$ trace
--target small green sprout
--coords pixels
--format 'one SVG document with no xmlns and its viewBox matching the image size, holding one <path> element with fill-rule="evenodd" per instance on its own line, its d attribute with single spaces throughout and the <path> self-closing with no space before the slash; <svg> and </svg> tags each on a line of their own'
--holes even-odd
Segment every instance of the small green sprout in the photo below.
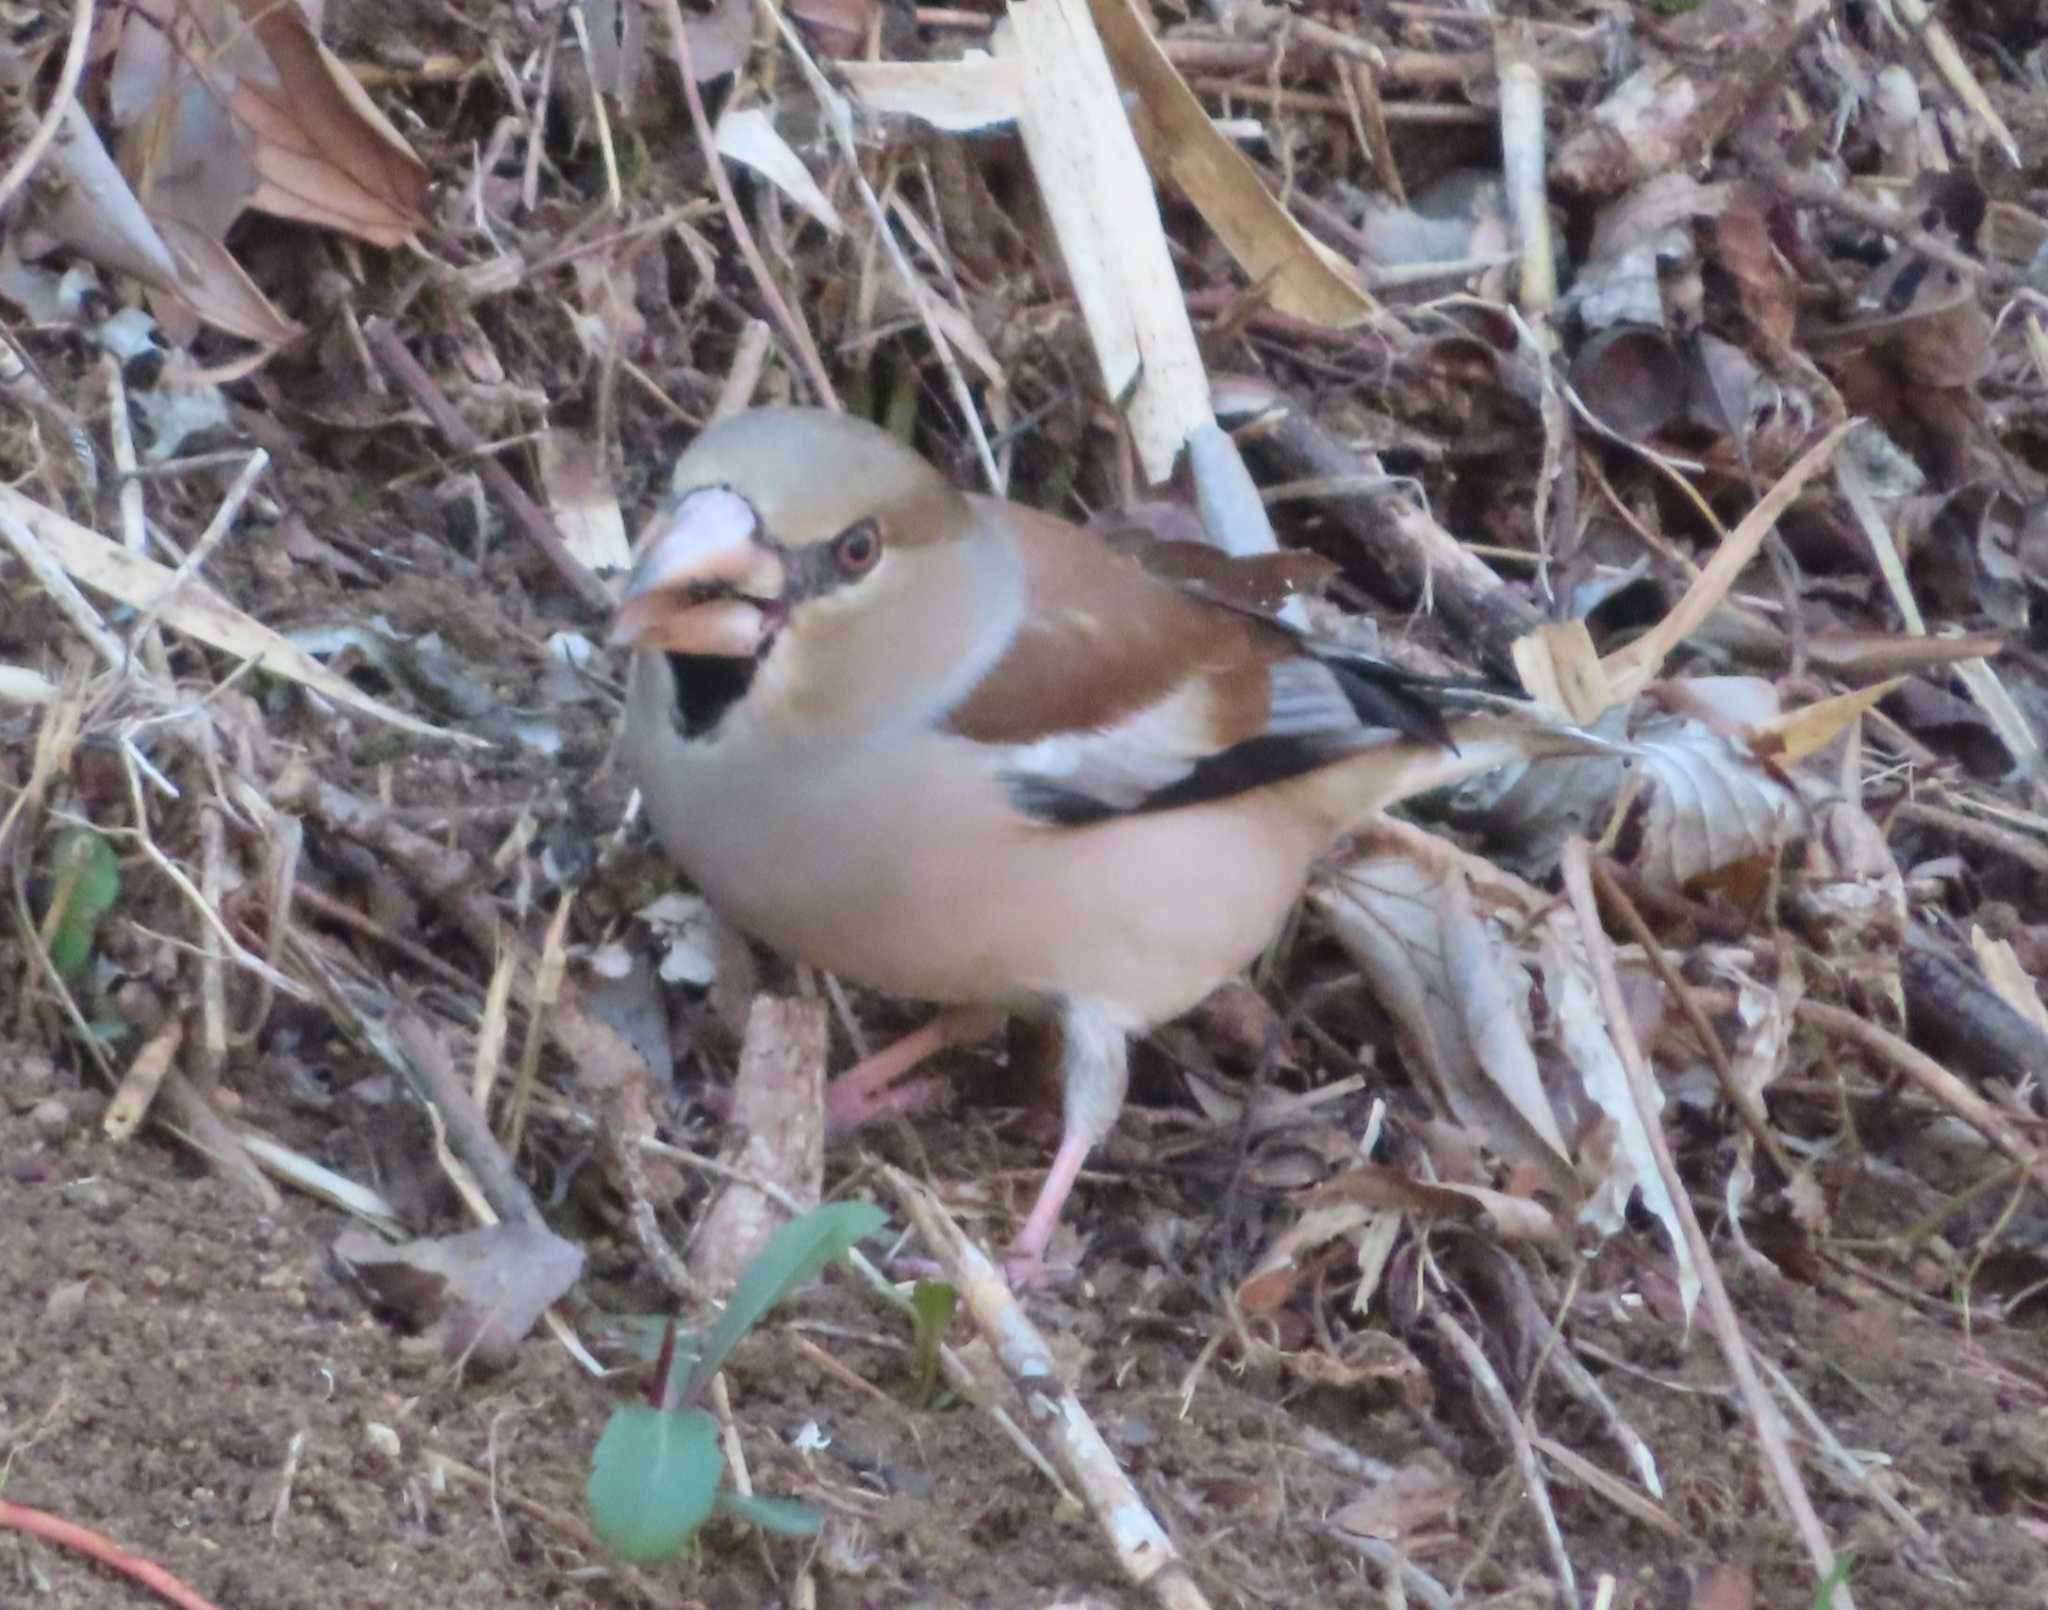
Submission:
<svg viewBox="0 0 2048 1610">
<path fill-rule="evenodd" d="M 886 1216 L 870 1203 L 827 1203 L 783 1226 L 748 1267 L 719 1318 L 690 1356 L 681 1357 L 674 1321 L 666 1325 L 647 1401 L 615 1409 L 593 1455 L 587 1493 L 597 1533 L 623 1558 L 645 1567 L 665 1563 L 686 1549 L 706 1519 L 719 1508 L 763 1529 L 787 1535 L 810 1535 L 821 1523 L 816 1511 L 798 1501 L 743 1495 L 723 1489 L 724 1463 L 715 1419 L 698 1404 L 732 1349 L 773 1306 L 883 1225 Z"/>
<path fill-rule="evenodd" d="M 911 1305 L 914 1331 L 912 1377 L 908 1400 L 916 1408 L 933 1407 L 939 1391 L 940 1347 L 957 1308 L 958 1292 L 950 1283 L 920 1279 L 912 1290 Z"/>
<path fill-rule="evenodd" d="M 78 976 L 91 958 L 100 921 L 119 899 L 120 875 L 116 855 L 105 838 L 89 827 L 69 828 L 57 838 L 52 854 L 50 896 L 40 923 L 39 934 L 54 971 L 67 983 Z"/>
</svg>

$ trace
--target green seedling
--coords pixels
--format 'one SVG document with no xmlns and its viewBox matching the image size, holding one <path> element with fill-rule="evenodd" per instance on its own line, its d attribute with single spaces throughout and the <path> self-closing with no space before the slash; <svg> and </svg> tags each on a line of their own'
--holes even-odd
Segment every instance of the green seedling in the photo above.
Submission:
<svg viewBox="0 0 2048 1610">
<path fill-rule="evenodd" d="M 920 1279 L 912 1290 L 911 1303 L 914 1330 L 912 1376 L 908 1401 L 916 1408 L 931 1408 L 939 1392 L 940 1348 L 957 1308 L 958 1292 L 950 1283 Z"/>
<path fill-rule="evenodd" d="M 1813 1610 L 1831 1610 L 1836 1598 L 1837 1590 L 1846 1583 L 1856 1562 L 1855 1556 L 1848 1552 L 1837 1553 L 1828 1577 L 1820 1584 L 1813 1602 Z"/>
<path fill-rule="evenodd" d="M 699 1338 L 680 1340 L 673 1319 L 666 1324 L 645 1402 L 615 1408 L 593 1456 L 587 1491 L 596 1531 L 619 1556 L 644 1567 L 666 1563 L 685 1550 L 716 1508 L 773 1533 L 809 1536 L 821 1523 L 816 1511 L 798 1501 L 737 1494 L 723 1488 L 724 1462 L 715 1419 L 700 1406 L 703 1395 L 733 1348 L 773 1306 L 883 1225 L 886 1216 L 871 1204 L 847 1202 L 824 1205 L 784 1225 L 745 1271 L 718 1321 Z"/>
<path fill-rule="evenodd" d="M 90 827 L 73 827 L 58 837 L 52 855 L 50 897 L 39 926 L 39 936 L 56 974 L 68 983 L 80 974 L 91 957 L 100 921 L 119 899 L 120 877 L 117 859 L 106 839 Z"/>
</svg>

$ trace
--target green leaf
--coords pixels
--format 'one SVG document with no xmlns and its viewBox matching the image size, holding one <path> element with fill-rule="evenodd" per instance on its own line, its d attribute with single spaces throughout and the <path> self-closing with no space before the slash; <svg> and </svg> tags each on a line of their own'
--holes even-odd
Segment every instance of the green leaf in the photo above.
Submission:
<svg viewBox="0 0 2048 1610">
<path fill-rule="evenodd" d="M 823 1514 L 809 1503 L 793 1498 L 741 1494 L 729 1488 L 720 1490 L 716 1499 L 720 1510 L 763 1531 L 783 1536 L 804 1537 L 815 1535 L 822 1526 Z"/>
<path fill-rule="evenodd" d="M 1845 1551 L 1837 1554 L 1828 1577 L 1819 1585 L 1813 1602 L 1814 1610 L 1830 1610 L 1834 1603 L 1837 1589 L 1846 1583 L 1856 1562 L 1854 1553 Z"/>
<path fill-rule="evenodd" d="M 662 1564 L 680 1554 L 712 1511 L 724 1471 L 716 1421 L 706 1412 L 695 1410 L 664 1412 L 637 1403 L 616 1408 L 593 1455 L 587 1494 L 596 1530 L 610 1548 L 630 1562 L 646 1566 Z"/>
<path fill-rule="evenodd" d="M 840 1202 L 823 1205 L 782 1226 L 742 1276 L 718 1322 L 703 1339 L 702 1352 L 683 1395 L 685 1402 L 693 1402 L 736 1344 L 769 1309 L 886 1222 L 886 1215 L 870 1203 Z"/>
<path fill-rule="evenodd" d="M 937 1394 L 940 1368 L 939 1348 L 957 1308 L 958 1292 L 950 1283 L 920 1279 L 914 1286 L 911 1299 L 914 1329 L 912 1382 L 908 1401 L 919 1407 L 929 1407 Z"/>
<path fill-rule="evenodd" d="M 52 883 L 50 900 L 41 921 L 41 935 L 54 970 L 66 981 L 76 977 L 90 959 L 99 922 L 118 900 L 120 889 L 119 864 L 107 839 L 89 827 L 75 827 L 58 836 L 52 855 Z"/>
</svg>

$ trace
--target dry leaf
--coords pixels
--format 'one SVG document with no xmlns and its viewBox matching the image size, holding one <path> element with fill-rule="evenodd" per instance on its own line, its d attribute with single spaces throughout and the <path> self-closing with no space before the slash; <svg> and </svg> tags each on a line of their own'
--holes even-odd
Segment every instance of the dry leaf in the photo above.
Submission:
<svg viewBox="0 0 2048 1610">
<path fill-rule="evenodd" d="M 845 60 L 861 55 L 879 14 L 879 0 L 789 0 L 786 9 L 820 53 L 835 60 Z"/>
<path fill-rule="evenodd" d="M 845 225 L 801 159 L 776 130 L 768 108 L 755 106 L 722 113 L 716 126 L 716 145 L 721 154 L 761 174 L 802 210 L 833 234 L 842 233 Z"/>
<path fill-rule="evenodd" d="M 1679 889 L 1697 879 L 1753 858 L 1773 858 L 1787 839 L 1806 826 L 1804 808 L 1795 789 L 1758 763 L 1745 741 L 1696 721 L 1659 722 L 1632 736 L 1642 783 L 1630 816 L 1630 834 L 1637 841 L 1632 863 L 1649 881 Z"/>
<path fill-rule="evenodd" d="M 1119 78 L 1139 96 L 1130 120 L 1154 170 L 1187 196 L 1240 267 L 1277 311 L 1328 327 L 1345 328 L 1363 321 L 1376 307 L 1351 268 L 1305 231 L 1267 191 L 1246 157 L 1215 127 L 1196 95 L 1167 58 L 1133 0 L 1092 0 L 1096 25 Z"/>
<path fill-rule="evenodd" d="M 317 40 L 303 10 L 288 0 L 197 0 L 147 0 L 129 18 L 123 41 L 122 110 L 132 121 L 127 154 L 145 204 L 184 219 L 192 228 L 217 241 L 244 206 L 346 232 L 385 248 L 403 244 L 424 224 L 429 172 L 348 71 Z M 159 39 L 169 41 L 176 65 L 165 71 Z"/>
<path fill-rule="evenodd" d="M 1405 1056 L 1438 1104 L 1438 1114 L 1479 1133 L 1498 1157 L 1541 1170 L 1541 1184 L 1568 1200 L 1578 1221 L 1608 1235 L 1621 1230 L 1633 1195 L 1665 1225 L 1679 1266 L 1679 1283 L 1688 1311 L 1700 1284 L 1594 989 L 1584 942 L 1571 915 L 1531 886 L 1417 828 L 1380 818 L 1359 833 L 1360 856 L 1316 889 L 1310 898 L 1399 1028 Z M 1585 1115 L 1601 1116 L 1611 1149 L 1570 1151 L 1561 1134 L 1583 1132 Z M 1540 1057 L 1527 1003 L 1533 994 L 1546 1005 Z M 1576 1108 L 1568 1127 L 1557 1116 L 1560 1101 Z M 1577 1092 L 1559 1087 L 1564 1070 L 1577 1078 Z"/>
<path fill-rule="evenodd" d="M 101 267 L 132 276 L 158 289 L 175 290 L 180 282 L 179 268 L 169 249 L 80 106 L 75 101 L 66 107 L 60 134 L 46 159 L 55 195 L 32 215 L 34 229 L 77 251 Z"/>
<path fill-rule="evenodd" d="M 510 1362 L 520 1342 L 545 1310 L 581 1277 L 584 1253 L 539 1223 L 506 1222 L 450 1236 L 420 1239 L 393 1248 L 378 1236 L 356 1231 L 345 1232 L 334 1242 L 334 1255 L 365 1288 L 374 1304 L 409 1329 L 434 1329 L 447 1356 L 498 1368 Z"/>
<path fill-rule="evenodd" d="M 405 243 L 424 223 L 430 173 L 401 135 L 391 126 L 347 69 L 315 38 L 302 10 L 278 0 L 235 0 L 276 70 L 274 84 L 247 77 L 234 87 L 229 104 L 255 137 L 254 158 L 261 180 L 251 205 L 278 216 L 323 225 L 389 248 Z"/>
<path fill-rule="evenodd" d="M 1714 221 L 1711 239 L 1714 258 L 1733 283 L 1739 305 L 1772 352 L 1787 350 L 1792 339 L 1797 308 L 1797 285 L 1788 265 L 1771 240 L 1765 194 L 1752 185 L 1736 185 L 1727 204 Z"/>
<path fill-rule="evenodd" d="M 905 62 L 845 62 L 838 69 L 857 101 L 870 114 L 909 116 L 945 133 L 975 133 L 1017 120 L 1022 97 L 1016 58 L 995 59 L 983 52 L 969 52 L 957 61 Z"/>
<path fill-rule="evenodd" d="M 181 270 L 175 287 L 170 293 L 199 319 L 212 326 L 270 349 L 285 346 L 303 333 L 303 327 L 286 317 L 268 300 L 221 243 L 186 224 L 181 218 L 158 212 L 155 219 Z"/>
<path fill-rule="evenodd" d="M 1538 1201 L 1479 1186 L 1425 1181 L 1383 1164 L 1360 1164 L 1312 1189 L 1308 1197 L 1313 1208 L 1346 1201 L 1407 1214 L 1480 1224 L 1489 1235 L 1507 1241 L 1553 1242 L 1560 1231 L 1555 1218 Z"/>
<path fill-rule="evenodd" d="M 1090 334 L 1105 392 L 1124 406 L 1148 483 L 1164 483 L 1193 429 L 1212 420 L 1205 374 L 1161 227 L 1152 181 L 1140 154 L 1086 0 L 1012 0 L 1009 36 L 998 40 L 998 56 L 1018 65 L 1022 140 Z"/>
<path fill-rule="evenodd" d="M 1759 756 L 1783 766 L 1793 765 L 1826 747 L 1851 724 L 1903 684 L 1903 678 L 1895 678 L 1809 704 L 1759 725 L 1752 734 L 1753 749 Z"/>
<path fill-rule="evenodd" d="M 136 609 L 151 611 L 165 625 L 298 684 L 336 704 L 418 735 L 470 745 L 482 741 L 432 726 L 378 700 L 300 650 L 286 638 L 232 606 L 196 577 L 176 586 L 173 571 L 63 517 L 12 490 L 0 486 L 0 503 L 32 530 L 59 565 L 80 583 Z"/>
<path fill-rule="evenodd" d="M 631 563 L 630 542 L 603 454 L 593 438 L 580 433 L 558 428 L 542 431 L 536 443 L 538 470 L 548 509 L 571 552 L 587 567 L 599 573 L 625 570 Z"/>
<path fill-rule="evenodd" d="M 1333 1524 L 1352 1535 L 1379 1538 L 1404 1545 L 1404 1552 L 1414 1555 L 1413 1541 L 1427 1533 L 1448 1532 L 1454 1529 L 1458 1512 L 1467 1495 L 1467 1485 L 1460 1477 L 1427 1456 L 1400 1466 L 1391 1479 L 1365 1497 L 1346 1503 L 1332 1518 Z"/>
<path fill-rule="evenodd" d="M 744 63 L 750 50 L 755 13 L 751 0 L 716 0 L 709 12 L 696 16 L 684 14 L 693 73 L 699 82 L 705 82 L 735 71 Z"/>
<path fill-rule="evenodd" d="M 1639 324 L 1615 324 L 1600 330 L 1580 346 L 1573 358 L 1570 383 L 1596 421 L 1626 441 L 1640 442 L 1649 438 L 1684 411 L 1692 394 L 1692 370 L 1664 331 Z"/>
<path fill-rule="evenodd" d="M 1522 1006 L 1529 985 L 1512 951 L 1475 911 L 1464 865 L 1442 855 L 1428 863 L 1399 853 L 1355 859 L 1330 876 L 1312 899 L 1363 974 L 1374 997 L 1399 1023 L 1414 1073 L 1431 1087 L 1444 1115 L 1486 1134 L 1497 1152 L 1511 1160 L 1535 1162 L 1567 1179 L 1569 1149 L 1545 1092 Z"/>
</svg>

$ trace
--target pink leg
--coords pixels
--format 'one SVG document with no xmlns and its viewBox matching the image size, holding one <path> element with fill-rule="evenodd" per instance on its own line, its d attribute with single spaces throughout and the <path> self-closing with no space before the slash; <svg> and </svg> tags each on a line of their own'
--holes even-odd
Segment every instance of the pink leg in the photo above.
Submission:
<svg viewBox="0 0 2048 1610">
<path fill-rule="evenodd" d="M 953 1045 L 976 1042 L 993 1034 L 1002 1022 L 1002 1014 L 979 1008 L 947 1008 L 916 1030 L 876 1052 L 831 1082 L 826 1093 L 827 1134 L 839 1135 L 893 1112 L 915 1110 L 930 1093 L 922 1090 L 896 1091 L 890 1088 L 933 1055 Z"/>
<path fill-rule="evenodd" d="M 1024 1291 L 1052 1284 L 1070 1272 L 1051 1269 L 1045 1262 L 1045 1252 L 1081 1171 L 1094 1146 L 1094 1138 L 1085 1132 L 1067 1131 L 1028 1218 L 1002 1261 L 1013 1290 Z"/>
<path fill-rule="evenodd" d="M 1049 1269 L 1044 1256 L 1076 1181 L 1096 1143 L 1109 1133 L 1123 1103 L 1127 1082 L 1127 1024 L 1099 1008 L 1068 1001 L 1060 1019 L 1064 1120 L 1062 1142 L 1033 1208 L 1003 1263 L 1013 1289 L 1022 1291 L 1070 1277 L 1072 1271 Z"/>
</svg>

